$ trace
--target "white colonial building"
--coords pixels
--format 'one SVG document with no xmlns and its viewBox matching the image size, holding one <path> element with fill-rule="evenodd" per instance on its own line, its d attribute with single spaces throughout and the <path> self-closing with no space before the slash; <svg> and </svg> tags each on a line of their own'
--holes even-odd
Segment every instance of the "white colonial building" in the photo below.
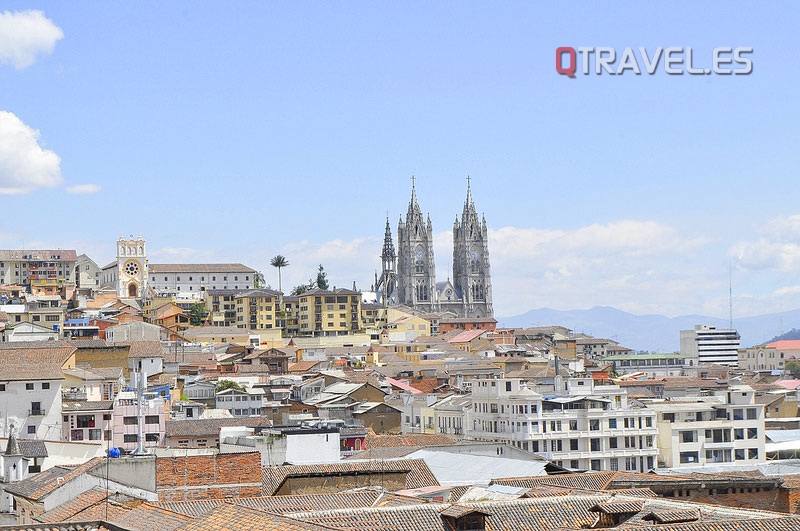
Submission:
<svg viewBox="0 0 800 531">
<path fill-rule="evenodd" d="M 654 412 L 645 408 L 628 406 L 626 391 L 615 385 L 597 385 L 592 378 L 570 378 L 565 385 L 560 381 L 556 382 L 556 393 L 542 394 L 519 378 L 497 379 L 476 379 L 472 386 L 472 405 L 466 425 L 466 437 L 470 439 L 501 442 L 535 453 L 562 466 L 574 469 L 645 471 L 654 468 L 658 451 L 655 445 L 656 429 Z"/>
<path fill-rule="evenodd" d="M 747 464 L 765 463 L 764 405 L 756 403 L 754 390 L 748 386 L 741 385 L 718 391 L 713 396 L 645 401 L 647 408 L 657 413 L 658 440 L 657 444 L 659 451 L 658 466 L 667 468 L 692 467 L 724 463 Z"/>
</svg>

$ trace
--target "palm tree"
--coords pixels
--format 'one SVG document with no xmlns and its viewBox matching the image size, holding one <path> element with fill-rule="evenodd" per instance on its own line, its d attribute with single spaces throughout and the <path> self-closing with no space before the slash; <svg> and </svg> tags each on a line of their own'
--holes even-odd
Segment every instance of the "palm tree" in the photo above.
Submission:
<svg viewBox="0 0 800 531">
<path fill-rule="evenodd" d="M 288 266 L 289 264 L 288 260 L 282 255 L 276 255 L 270 260 L 270 265 L 278 269 L 279 277 L 279 291 L 282 295 L 281 270 L 282 268 Z"/>
</svg>

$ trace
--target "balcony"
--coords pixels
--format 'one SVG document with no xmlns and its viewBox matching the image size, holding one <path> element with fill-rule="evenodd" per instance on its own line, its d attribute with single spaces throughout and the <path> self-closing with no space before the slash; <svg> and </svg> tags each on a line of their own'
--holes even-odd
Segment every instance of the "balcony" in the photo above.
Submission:
<svg viewBox="0 0 800 531">
<path fill-rule="evenodd" d="M 34 408 L 29 410 L 29 416 L 45 416 L 45 410 L 42 408 Z"/>
</svg>

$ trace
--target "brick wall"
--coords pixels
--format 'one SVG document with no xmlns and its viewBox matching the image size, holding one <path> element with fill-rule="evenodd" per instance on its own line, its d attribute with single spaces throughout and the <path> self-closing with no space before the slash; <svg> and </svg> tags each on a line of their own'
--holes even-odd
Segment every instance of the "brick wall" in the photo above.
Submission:
<svg viewBox="0 0 800 531">
<path fill-rule="evenodd" d="M 250 452 L 248 453 L 199 455 L 192 455 L 176 457 L 158 457 L 156 461 L 156 486 L 160 501 L 176 501 L 231 497 L 250 497 L 262 495 L 260 452 Z"/>
</svg>

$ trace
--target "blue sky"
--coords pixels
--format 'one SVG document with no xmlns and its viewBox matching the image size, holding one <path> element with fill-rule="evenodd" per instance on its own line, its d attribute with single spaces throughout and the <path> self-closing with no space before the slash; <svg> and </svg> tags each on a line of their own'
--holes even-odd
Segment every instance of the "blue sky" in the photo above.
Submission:
<svg viewBox="0 0 800 531">
<path fill-rule="evenodd" d="M 307 280 L 322 262 L 333 284 L 367 289 L 377 267 L 386 213 L 394 230 L 407 205 L 413 173 L 422 210 L 430 213 L 436 234 L 437 275 L 444 280 L 452 261 L 450 228 L 463 203 L 469 174 L 477 207 L 488 221 L 496 314 L 505 317 L 533 308 L 579 309 L 604 304 L 636 313 L 728 315 L 728 267 L 732 267 L 734 317 L 798 308 L 800 288 L 800 209 L 798 201 L 798 13 L 795 3 L 711 2 L 698 11 L 695 4 L 587 3 L 165 2 L 66 4 L 62 2 L 6 2 L 0 24 L 0 152 L 0 248 L 73 248 L 104 264 L 114 259 L 114 241 L 122 234 L 144 235 L 152 262 L 241 262 L 264 272 L 274 286 L 278 275 L 267 263 L 274 254 L 286 254 L 291 265 L 283 271 L 284 287 Z M 715 46 L 752 46 L 753 73 L 746 76 L 643 75 L 562 77 L 555 72 L 554 50 L 559 46 L 692 47 L 696 63 L 709 67 Z"/>
</svg>

